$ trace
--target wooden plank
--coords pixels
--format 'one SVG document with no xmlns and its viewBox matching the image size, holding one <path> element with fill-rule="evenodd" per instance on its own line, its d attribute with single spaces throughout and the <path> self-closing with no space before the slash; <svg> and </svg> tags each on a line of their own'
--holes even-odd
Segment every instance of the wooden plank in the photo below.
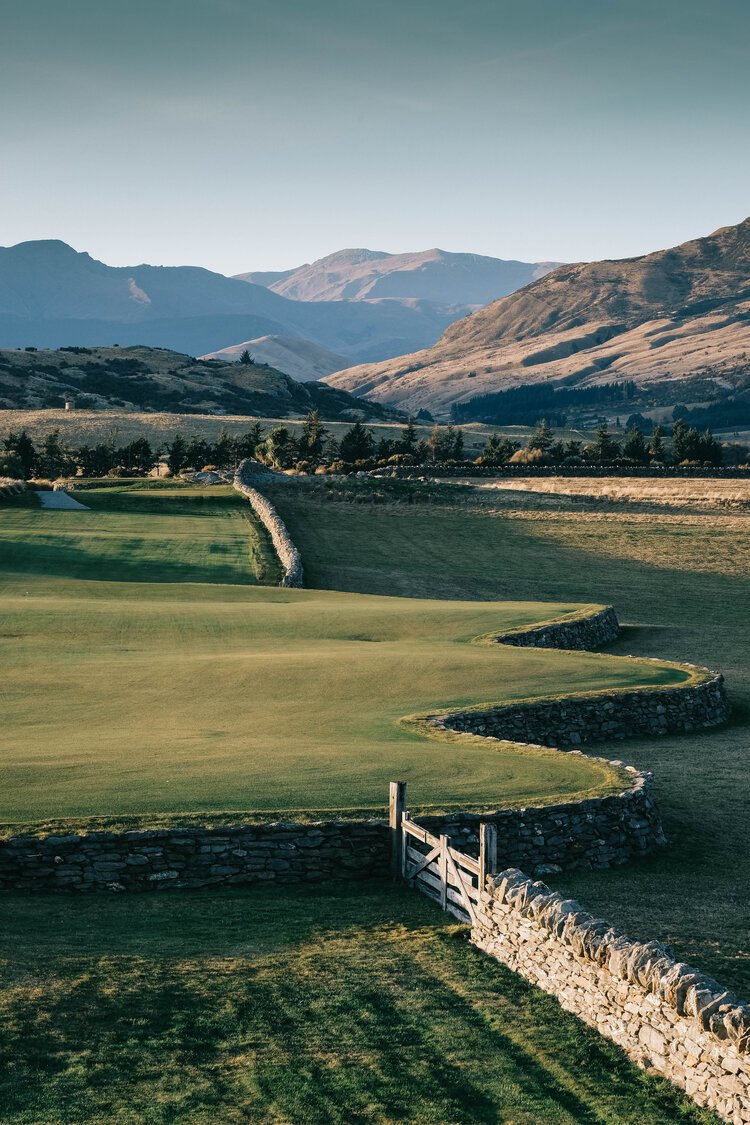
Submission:
<svg viewBox="0 0 750 1125">
<path fill-rule="evenodd" d="M 407 878 L 412 879 L 423 869 L 432 863 L 439 853 L 439 849 L 432 849 L 429 853 L 424 854 L 411 847 L 407 847 L 407 860 L 409 860 L 415 865 L 410 868 L 407 862 Z"/>
<path fill-rule="evenodd" d="M 442 883 L 438 876 L 432 872 L 428 872 L 425 868 L 415 879 L 415 885 L 419 888 L 421 880 L 437 892 L 442 892 Z M 455 888 L 449 883 L 447 886 L 447 899 L 459 904 L 464 902 L 466 895 L 462 888 Z M 469 897 L 473 903 L 477 898 L 475 890 L 472 888 Z"/>
<path fill-rule="evenodd" d="M 439 838 L 433 835 L 421 826 L 406 816 L 401 824 L 405 832 L 416 839 L 433 847 L 439 846 Z"/>
<path fill-rule="evenodd" d="M 404 815 L 406 796 L 406 783 L 402 781 L 390 782 L 389 793 L 389 824 L 391 836 L 391 869 L 394 877 L 403 873 L 402 847 L 402 823 Z"/>
<path fill-rule="evenodd" d="M 449 889 L 453 886 L 457 888 L 457 894 L 467 895 L 474 902 L 478 902 L 479 898 L 479 893 L 478 888 L 474 887 L 471 883 L 461 885 L 454 879 L 453 879 L 449 871 L 448 876 L 447 885 Z M 442 885 L 440 875 L 438 864 L 432 862 L 430 866 L 423 869 L 415 878 L 420 878 L 424 875 L 431 885 L 438 889 Z"/>
<path fill-rule="evenodd" d="M 448 858 L 449 873 L 452 877 L 452 881 L 456 884 L 462 894 L 463 902 L 472 922 L 474 922 L 476 917 L 473 902 L 467 890 L 466 881 L 460 870 L 456 865 L 452 857 L 449 853 Z"/>
<path fill-rule="evenodd" d="M 423 843 L 427 843 L 427 833 L 423 828 L 405 816 L 402 822 L 402 828 L 405 833 Z"/>
<path fill-rule="evenodd" d="M 456 864 L 478 876 L 480 869 L 479 861 L 455 849 L 451 848 L 449 850 L 451 856 Z"/>
<path fill-rule="evenodd" d="M 472 920 L 465 910 L 450 903 L 446 908 L 446 910 L 463 923 L 470 924 Z"/>
<path fill-rule="evenodd" d="M 438 868 L 439 866 L 439 877 L 441 884 L 441 905 L 443 909 L 447 909 L 448 883 L 448 867 L 449 837 L 441 834 L 440 839 Z"/>
<path fill-rule="evenodd" d="M 416 882 L 422 881 L 440 893 L 442 885 L 438 874 L 434 872 L 424 869 L 416 878 Z"/>
<path fill-rule="evenodd" d="M 424 878 L 425 874 L 423 871 L 414 882 L 414 889 L 442 906 L 440 889 L 438 880 L 430 877 Z M 471 918 L 466 909 L 460 893 L 449 887 L 447 894 L 447 901 L 444 909 L 465 922 L 471 922 Z"/>
</svg>

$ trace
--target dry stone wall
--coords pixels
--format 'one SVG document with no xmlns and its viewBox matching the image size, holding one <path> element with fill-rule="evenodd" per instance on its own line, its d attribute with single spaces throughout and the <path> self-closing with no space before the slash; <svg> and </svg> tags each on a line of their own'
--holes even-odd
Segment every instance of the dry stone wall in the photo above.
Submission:
<svg viewBox="0 0 750 1125">
<path fill-rule="evenodd" d="M 551 892 L 548 887 L 511 868 L 488 880 L 481 896 L 470 939 L 479 948 L 558 999 L 562 1007 L 574 1013 L 620 1047 L 639 1065 L 656 1071 L 687 1092 L 700 1106 L 707 1106 L 733 1125 L 750 1124 L 750 1008 L 702 973 L 674 959 L 661 944 L 636 942 L 584 911 L 578 903 Z"/>
<path fill-rule="evenodd" d="M 536 647 L 575 650 L 592 650 L 613 642 L 619 637 L 620 627 L 614 608 L 609 606 L 592 613 L 578 614 L 566 620 L 558 621 L 501 634 L 495 638 L 495 642 L 518 647 Z"/>
<path fill-rule="evenodd" d="M 444 834 L 450 836 L 452 846 L 468 854 L 478 854 L 480 826 L 482 822 L 495 824 L 497 834 L 497 861 L 500 866 L 519 867 L 538 876 L 569 870 L 605 869 L 646 855 L 667 843 L 651 787 L 651 774 L 623 767 L 633 780 L 621 792 L 610 796 L 537 807 L 510 809 L 473 814 L 462 812 L 438 816 L 419 816 L 419 823 L 435 835 Z"/>
<path fill-rule="evenodd" d="M 117 832 L 95 832 L 45 837 L 16 837 L 0 842 L 0 890 L 87 892 L 137 891 L 271 883 L 286 884 L 368 877 L 388 870 L 389 844 L 387 823 L 382 820 L 363 821 L 302 824 L 278 822 L 260 825 L 230 825 L 213 828 L 193 827 Z"/>
<path fill-rule="evenodd" d="M 234 478 L 234 487 L 248 499 L 254 511 L 268 531 L 282 568 L 282 577 L 279 585 L 283 587 L 300 588 L 304 586 L 304 573 L 300 554 L 291 539 L 285 525 L 272 503 L 254 486 L 264 478 L 269 479 L 274 475 L 263 466 L 249 458 L 239 465 Z"/>
<path fill-rule="evenodd" d="M 26 490 L 27 486 L 26 481 L 0 477 L 0 497 L 9 497 L 20 493 Z"/>
<path fill-rule="evenodd" d="M 667 688 L 635 689 L 578 696 L 570 695 L 557 700 L 523 703 L 481 710 L 456 711 L 428 717 L 432 727 L 474 734 L 507 741 L 562 747 L 576 746 L 593 741 L 686 732 L 709 728 L 725 723 L 729 710 L 722 674 L 712 673 L 706 681 Z"/>
</svg>

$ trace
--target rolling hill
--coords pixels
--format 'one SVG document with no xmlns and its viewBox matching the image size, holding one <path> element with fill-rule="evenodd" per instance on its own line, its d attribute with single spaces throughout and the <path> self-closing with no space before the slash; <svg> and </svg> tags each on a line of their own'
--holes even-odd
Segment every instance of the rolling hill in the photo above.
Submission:
<svg viewBox="0 0 750 1125">
<path fill-rule="evenodd" d="M 434 347 L 387 362 L 362 365 L 326 377 L 333 386 L 411 411 L 424 407 L 438 414 L 478 396 L 543 381 L 578 388 L 616 381 L 634 381 L 637 403 L 705 401 L 728 395 L 750 383 L 750 218 L 674 248 L 635 258 L 562 266 L 512 294 L 449 326 Z"/>
<path fill-rule="evenodd" d="M 395 417 L 395 412 L 313 380 L 302 384 L 271 367 L 259 364 L 245 365 L 214 360 L 199 360 L 167 349 L 139 347 L 104 347 L 88 348 L 79 346 L 58 350 L 0 350 L 0 409 L 33 409 L 61 407 L 66 400 L 81 408 L 212 414 L 237 414 L 276 418 L 299 417 L 316 408 L 325 420 L 380 420 Z"/>
<path fill-rule="evenodd" d="M 249 351 L 256 362 L 272 366 L 301 381 L 319 379 L 348 365 L 345 357 L 308 341 L 290 337 L 267 335 L 243 342 L 208 354 L 202 358 L 236 362 L 245 350 Z"/>
</svg>

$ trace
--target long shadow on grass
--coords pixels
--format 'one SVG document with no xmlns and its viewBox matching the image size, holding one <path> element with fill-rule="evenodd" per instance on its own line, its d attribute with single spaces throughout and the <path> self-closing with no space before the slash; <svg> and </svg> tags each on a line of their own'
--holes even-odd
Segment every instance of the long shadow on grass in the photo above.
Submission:
<svg viewBox="0 0 750 1125">
<path fill-rule="evenodd" d="M 224 562 L 220 556 L 235 551 L 232 544 L 213 543 L 209 545 L 211 561 L 204 565 L 197 565 L 184 560 L 143 558 L 144 541 L 135 536 L 98 537 L 92 533 L 77 547 L 66 542 L 64 536 L 49 538 L 38 535 L 6 541 L 0 554 L 0 573 L 34 575 L 79 579 L 91 581 L 157 583 L 254 584 L 255 580 L 248 549 L 247 566 Z"/>
</svg>

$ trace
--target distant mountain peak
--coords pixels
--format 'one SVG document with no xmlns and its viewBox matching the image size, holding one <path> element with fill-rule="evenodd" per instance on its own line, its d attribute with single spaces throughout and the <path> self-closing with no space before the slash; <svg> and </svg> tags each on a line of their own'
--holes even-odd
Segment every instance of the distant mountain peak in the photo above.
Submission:
<svg viewBox="0 0 750 1125">
<path fill-rule="evenodd" d="M 280 295 L 294 300 L 310 302 L 331 301 L 372 301 L 382 299 L 406 301 L 429 301 L 456 310 L 455 315 L 460 316 L 518 289 L 555 268 L 559 263 L 530 263 L 495 258 L 472 253 L 453 252 L 435 247 L 417 252 L 391 253 L 363 248 L 346 248 L 294 269 L 278 273 L 248 273 L 236 275 L 242 280 L 264 285 Z"/>
</svg>

